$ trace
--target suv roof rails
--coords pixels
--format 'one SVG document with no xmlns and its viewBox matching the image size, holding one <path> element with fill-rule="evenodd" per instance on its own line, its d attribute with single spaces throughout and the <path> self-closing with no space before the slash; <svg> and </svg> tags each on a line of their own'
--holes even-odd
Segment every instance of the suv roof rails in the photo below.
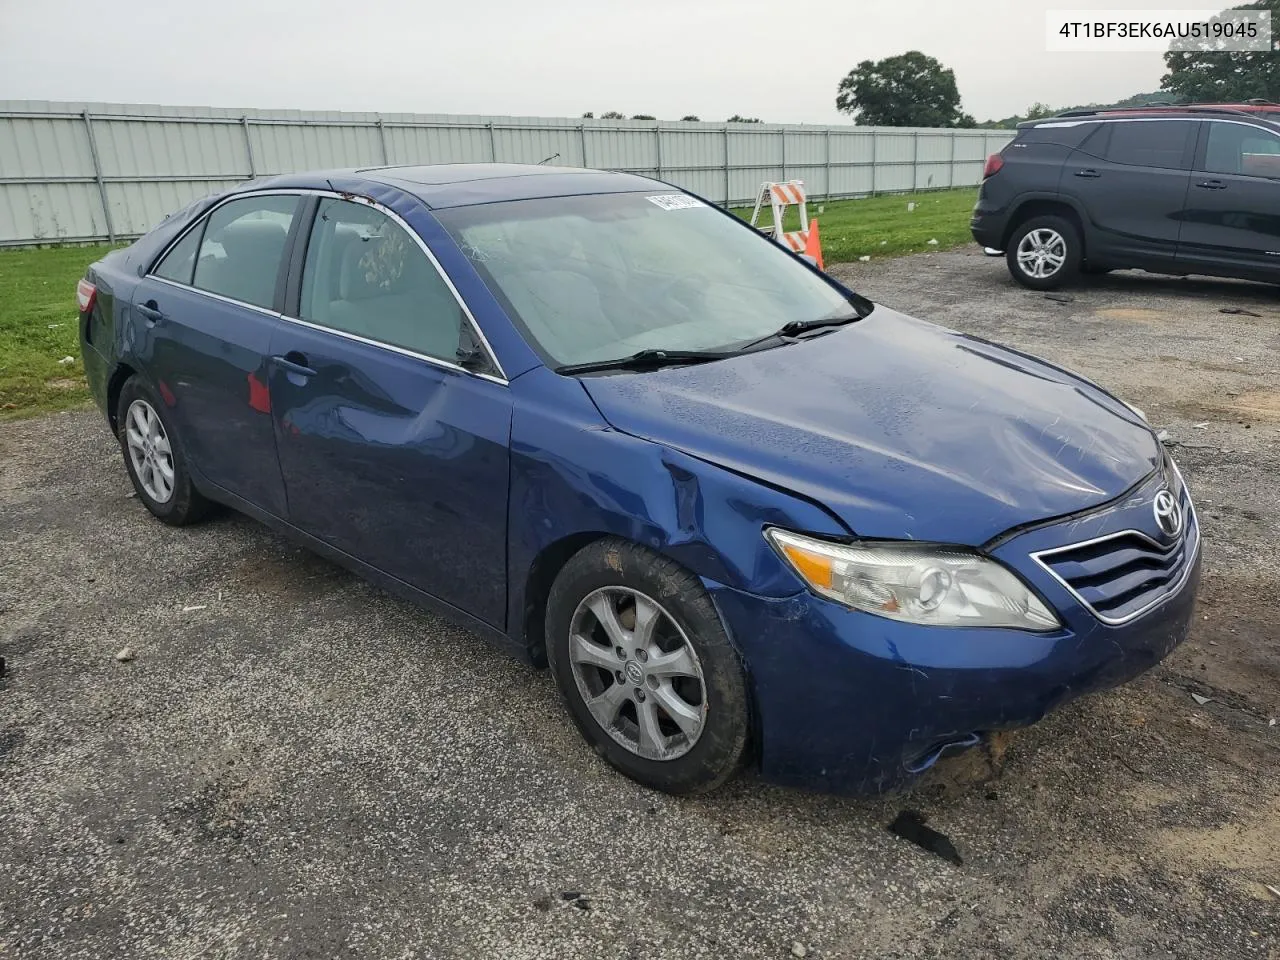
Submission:
<svg viewBox="0 0 1280 960">
<path fill-rule="evenodd" d="M 1048 119 L 1054 119 L 1130 113 L 1138 113 L 1149 110 L 1160 112 L 1210 113 L 1236 115 L 1266 119 L 1266 116 L 1258 113 L 1225 106 L 1203 106 L 1192 104 L 1178 105 L 1160 104 L 1126 107 L 1108 107 L 1072 110 L 1066 111 Z"/>
</svg>

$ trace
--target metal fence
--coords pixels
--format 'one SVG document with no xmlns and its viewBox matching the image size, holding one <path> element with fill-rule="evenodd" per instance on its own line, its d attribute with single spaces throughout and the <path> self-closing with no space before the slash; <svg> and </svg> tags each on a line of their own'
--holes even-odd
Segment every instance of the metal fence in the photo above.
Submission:
<svg viewBox="0 0 1280 960">
<path fill-rule="evenodd" d="M 637 172 L 679 185 L 720 204 L 752 203 L 761 182 L 802 179 L 812 198 L 839 198 L 977 184 L 987 155 L 1002 148 L 1013 135 L 1004 131 L 434 115 L 242 110 L 141 105 L 0 101 L 0 246 L 133 238 L 191 200 L 251 178 L 310 169 L 422 163 L 495 161 L 534 163 L 551 158 L 555 164 Z"/>
</svg>

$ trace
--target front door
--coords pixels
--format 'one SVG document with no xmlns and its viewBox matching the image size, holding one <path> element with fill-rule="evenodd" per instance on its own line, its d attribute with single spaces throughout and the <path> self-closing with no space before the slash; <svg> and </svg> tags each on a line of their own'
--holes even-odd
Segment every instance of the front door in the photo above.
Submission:
<svg viewBox="0 0 1280 960">
<path fill-rule="evenodd" d="M 271 401 L 291 523 L 337 548 L 492 625 L 505 626 L 507 505 L 512 404 L 508 388 L 490 358 L 463 370 L 457 351 L 476 346 L 470 319 L 415 236 L 385 214 L 367 204 L 326 197 L 316 211 L 303 267 L 297 317 L 285 320 L 272 340 Z"/>
<path fill-rule="evenodd" d="M 1213 273 L 1247 273 L 1270 280 L 1280 273 L 1280 137 L 1268 130 L 1244 122 L 1213 119 L 1205 122 L 1194 170 L 1178 254 L 1178 263 L 1193 271 L 1197 267 Z"/>
<path fill-rule="evenodd" d="M 136 288 L 130 308 L 138 314 L 145 341 L 137 350 L 177 426 L 188 457 L 202 475 L 225 490 L 279 516 L 284 516 L 285 502 L 272 421 L 267 409 L 266 364 L 273 330 L 280 322 L 276 306 L 283 289 L 280 277 L 289 234 L 301 198 L 294 194 L 267 194 L 237 198 L 221 205 L 184 235 Z"/>
</svg>

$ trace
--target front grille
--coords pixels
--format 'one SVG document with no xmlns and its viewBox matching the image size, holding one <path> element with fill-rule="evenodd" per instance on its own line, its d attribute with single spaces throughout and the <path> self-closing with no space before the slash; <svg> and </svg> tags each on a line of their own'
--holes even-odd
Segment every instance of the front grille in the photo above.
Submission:
<svg viewBox="0 0 1280 960">
<path fill-rule="evenodd" d="M 1132 620 L 1181 588 L 1191 571 L 1199 543 L 1199 532 L 1194 510 L 1185 494 L 1181 504 L 1185 528 L 1182 535 L 1172 544 L 1161 544 L 1142 532 L 1131 530 L 1035 554 L 1034 558 L 1099 619 L 1108 624 L 1117 624 Z"/>
</svg>

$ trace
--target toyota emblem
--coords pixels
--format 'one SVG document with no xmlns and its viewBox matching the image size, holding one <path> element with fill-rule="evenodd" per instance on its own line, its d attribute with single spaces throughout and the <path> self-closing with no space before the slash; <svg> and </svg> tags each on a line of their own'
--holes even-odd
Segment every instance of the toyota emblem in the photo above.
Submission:
<svg viewBox="0 0 1280 960">
<path fill-rule="evenodd" d="M 1175 538 L 1181 533 L 1183 525 L 1183 517 L 1174 495 L 1167 489 L 1162 489 L 1156 495 L 1153 502 L 1153 511 L 1156 523 L 1160 530 L 1169 538 Z"/>
</svg>

